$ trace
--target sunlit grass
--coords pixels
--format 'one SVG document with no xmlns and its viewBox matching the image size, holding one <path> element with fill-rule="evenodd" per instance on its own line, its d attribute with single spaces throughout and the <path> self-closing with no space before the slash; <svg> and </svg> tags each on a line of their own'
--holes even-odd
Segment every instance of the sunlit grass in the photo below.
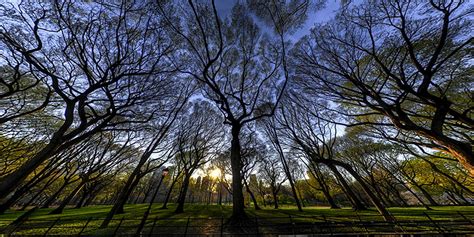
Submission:
<svg viewBox="0 0 474 237">
<path fill-rule="evenodd" d="M 87 223 L 87 225 L 82 232 L 86 234 L 106 234 L 114 233 L 122 218 L 122 222 L 119 229 L 120 233 L 133 233 L 140 221 L 147 207 L 147 204 L 125 205 L 125 213 L 114 216 L 114 219 L 106 229 L 97 229 L 111 207 L 107 205 L 93 206 L 77 209 L 65 209 L 63 214 L 48 215 L 52 209 L 39 209 L 30 216 L 27 222 L 18 229 L 18 234 L 44 234 L 52 223 L 60 217 L 54 228 L 50 230 L 47 234 L 78 234 Z M 268 207 L 257 211 L 250 207 L 246 209 L 249 217 L 276 224 L 284 223 L 350 222 L 365 221 L 384 221 L 375 209 L 356 212 L 349 208 L 333 209 L 326 207 L 306 207 L 303 212 L 299 212 L 295 207 L 285 206 L 279 209 Z M 153 205 L 152 211 L 146 222 L 146 231 L 153 227 L 166 232 L 166 228 L 183 227 L 187 225 L 188 218 L 192 218 L 191 228 L 202 225 L 217 226 L 231 215 L 232 206 L 206 205 L 185 205 L 185 213 L 174 214 L 175 205 L 171 204 L 167 209 L 159 209 L 162 205 L 157 203 Z M 474 220 L 474 206 L 445 206 L 441 207 L 433 207 L 432 211 L 420 207 L 398 208 L 388 208 L 398 221 L 411 221 L 418 220 L 429 221 L 427 214 L 434 220 L 461 220 L 465 217 Z M 0 216 L 0 228 L 5 227 L 25 211 L 9 211 Z"/>
</svg>

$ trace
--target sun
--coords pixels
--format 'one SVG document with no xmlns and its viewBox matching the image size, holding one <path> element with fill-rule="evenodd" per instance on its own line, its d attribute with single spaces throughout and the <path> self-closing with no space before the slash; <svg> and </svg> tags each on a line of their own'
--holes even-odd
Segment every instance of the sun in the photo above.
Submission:
<svg viewBox="0 0 474 237">
<path fill-rule="evenodd" d="M 212 170 L 211 169 L 210 176 L 213 178 L 219 178 L 221 176 L 221 172 L 220 169 L 216 168 Z"/>
</svg>

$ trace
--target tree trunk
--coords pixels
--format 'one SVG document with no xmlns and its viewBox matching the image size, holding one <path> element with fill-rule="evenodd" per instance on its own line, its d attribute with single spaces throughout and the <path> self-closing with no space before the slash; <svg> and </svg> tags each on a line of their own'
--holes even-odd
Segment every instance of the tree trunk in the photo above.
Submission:
<svg viewBox="0 0 474 237">
<path fill-rule="evenodd" d="M 254 194 L 250 189 L 247 182 L 244 179 L 244 184 L 246 188 L 246 190 L 249 194 L 254 204 L 255 211 L 256 210 L 261 210 L 261 209 L 258 204 Z"/>
<path fill-rule="evenodd" d="M 82 194 L 80 198 L 77 202 L 74 208 L 77 209 L 81 208 L 83 205 L 85 201 L 89 195 L 89 192 L 87 190 L 83 190 Z"/>
<path fill-rule="evenodd" d="M 60 175 L 55 175 L 50 179 L 46 182 L 46 183 L 31 199 L 25 204 L 23 206 L 20 210 L 22 211 L 24 210 L 36 200 L 37 200 L 38 196 L 42 193 L 53 183 L 57 180 L 59 179 L 59 177 L 65 172 L 62 172 L 58 174 Z"/>
<path fill-rule="evenodd" d="M 221 182 L 223 181 L 221 181 L 217 184 L 219 185 L 218 190 L 218 205 L 221 206 L 222 204 L 222 190 L 223 192 L 222 188 L 222 184 Z"/>
<path fill-rule="evenodd" d="M 368 209 L 366 207 L 360 200 L 349 185 L 345 179 L 333 163 L 327 163 L 326 164 L 331 170 L 339 181 L 341 185 L 345 191 L 348 197 L 353 205 L 353 209 L 356 210 L 364 210 Z"/>
<path fill-rule="evenodd" d="M 277 209 L 279 208 L 278 199 L 277 193 L 276 192 L 272 192 L 273 197 L 274 201 L 274 208 Z"/>
<path fill-rule="evenodd" d="M 160 209 L 167 209 L 167 204 L 169 201 L 171 194 L 173 190 L 173 188 L 178 179 L 179 175 L 172 181 L 172 182 L 165 198 L 163 205 Z"/>
<path fill-rule="evenodd" d="M 182 189 L 179 195 L 178 200 L 178 205 L 175 211 L 175 213 L 183 213 L 184 211 L 184 205 L 188 188 L 191 175 L 188 173 L 186 173 L 185 176 Z"/>
<path fill-rule="evenodd" d="M 290 172 L 285 170 L 286 175 L 289 181 L 293 196 L 297 205 L 298 211 L 302 212 L 303 211 L 302 206 L 298 197 L 298 196 L 293 179 L 290 173 L 288 173 Z"/>
<path fill-rule="evenodd" d="M 336 204 L 334 200 L 330 194 L 330 191 L 328 186 L 325 181 L 323 174 L 320 172 L 319 167 L 317 167 L 313 164 L 312 163 L 311 167 L 314 172 L 313 175 L 313 177 L 317 179 L 316 180 L 320 186 L 322 192 L 329 204 L 331 209 L 340 209 L 340 207 Z M 352 204 L 352 201 L 353 200 L 349 199 L 351 202 Z M 311 173 L 311 168 L 310 171 Z"/>
<path fill-rule="evenodd" d="M 26 161 L 23 165 L 13 172 L 0 179 L 0 200 L 5 198 L 27 178 L 29 174 L 30 174 L 37 168 L 54 153 L 57 148 L 61 145 L 58 133 L 53 135 L 53 136 L 47 146 L 43 148 L 43 149 L 30 159 Z"/>
<path fill-rule="evenodd" d="M 430 205 L 434 206 L 438 206 L 439 205 L 433 198 L 422 186 L 417 184 L 414 180 L 411 180 L 413 185 L 419 189 L 428 201 L 430 204 Z"/>
<path fill-rule="evenodd" d="M 448 194 L 448 198 L 451 200 L 454 205 L 462 205 L 462 203 L 456 198 L 452 192 L 448 191 L 449 192 L 445 192 Z"/>
<path fill-rule="evenodd" d="M 151 177 L 147 186 L 148 186 L 146 190 L 146 192 L 144 192 L 144 196 L 141 203 L 145 203 L 147 198 L 150 194 L 153 189 L 153 177 Z"/>
<path fill-rule="evenodd" d="M 64 209 L 67 205 L 77 194 L 83 187 L 85 184 L 86 183 L 82 182 L 66 197 L 58 207 L 49 213 L 50 214 L 60 214 L 62 213 Z"/>
<path fill-rule="evenodd" d="M 82 207 L 85 207 L 90 205 L 96 197 L 97 196 L 98 192 L 93 192 L 95 193 L 90 194 L 84 203 L 83 203 Z"/>
<path fill-rule="evenodd" d="M 336 163 L 334 164 L 340 166 L 348 171 L 359 183 L 362 187 L 367 196 L 369 196 L 370 199 L 372 203 L 383 217 L 385 221 L 394 221 L 393 217 L 392 216 L 387 210 L 380 202 L 359 174 L 349 165 L 345 164 L 345 163 L 333 160 L 328 161 Z"/>
<path fill-rule="evenodd" d="M 297 191 L 299 195 L 300 198 L 301 196 L 301 205 L 299 206 L 306 207 L 305 205 L 305 201 L 303 197 L 303 195 L 301 195 L 301 193 L 299 189 Z M 304 211 L 302 209 L 298 211 Z M 298 201 L 299 203 L 299 200 Z"/>
<path fill-rule="evenodd" d="M 122 190 L 119 195 L 115 201 L 113 206 L 102 223 L 100 227 L 101 228 L 106 228 L 112 219 L 115 214 L 119 214 L 124 213 L 124 206 L 133 190 L 139 182 L 140 178 L 138 172 L 140 171 L 136 168 L 139 166 L 142 167 L 138 164 L 134 171 L 130 176 Z"/>
<path fill-rule="evenodd" d="M 399 178 L 394 174 L 388 170 L 387 170 L 389 174 L 391 174 L 394 179 L 396 180 L 407 190 L 420 202 L 420 204 L 424 206 L 426 210 L 431 210 L 433 209 L 429 207 L 408 185 L 406 185 L 404 181 Z"/>
<path fill-rule="evenodd" d="M 474 176 L 474 156 L 472 146 L 472 144 L 463 142 L 457 141 L 446 136 L 444 136 L 440 138 L 434 138 L 433 140 L 437 141 L 442 146 L 446 147 L 450 154 L 454 157 L 459 161 L 461 165 L 463 165 L 473 178 Z"/>
<path fill-rule="evenodd" d="M 67 185 L 71 184 L 67 181 L 65 181 L 61 186 L 54 194 L 50 196 L 46 202 L 40 207 L 43 208 L 49 208 L 50 205 L 56 200 L 59 195 L 64 189 Z"/>
<path fill-rule="evenodd" d="M 15 190 L 13 194 L 5 201 L 0 205 L 0 214 L 2 214 L 7 210 L 22 197 L 27 193 L 31 190 L 30 189 L 37 185 L 42 181 L 47 178 L 52 174 L 52 170 L 50 170 L 45 173 L 41 173 L 41 172 L 37 174 L 25 183 L 19 188 Z M 46 186 L 53 179 L 58 178 L 57 174 L 56 174 L 47 182 Z M 41 171 L 44 172 L 45 168 Z"/>
<path fill-rule="evenodd" d="M 239 135 L 240 137 L 241 124 L 232 124 L 232 136 L 230 156 L 231 160 L 232 178 L 232 199 L 233 203 L 232 214 L 231 219 L 234 221 L 238 221 L 244 219 L 248 219 L 244 209 L 245 208 L 243 191 L 242 184 L 241 167 L 242 163 L 241 158 L 241 147 L 240 140 Z"/>
<path fill-rule="evenodd" d="M 0 205 L 0 214 L 2 214 L 7 210 L 18 200 L 25 194 L 26 194 L 33 185 L 29 184 L 25 184 L 25 185 L 16 190 L 15 191 L 11 197 L 10 197 Z"/>
<path fill-rule="evenodd" d="M 289 182 L 292 192 L 294 198 L 297 205 L 298 211 L 302 212 L 303 211 L 302 206 L 298 197 L 296 190 L 294 181 L 290 171 L 288 165 L 284 156 L 283 151 L 278 152 L 280 153 L 279 155 L 282 162 L 285 174 Z M 280 149 L 281 149 L 281 147 L 277 148 Z"/>
</svg>

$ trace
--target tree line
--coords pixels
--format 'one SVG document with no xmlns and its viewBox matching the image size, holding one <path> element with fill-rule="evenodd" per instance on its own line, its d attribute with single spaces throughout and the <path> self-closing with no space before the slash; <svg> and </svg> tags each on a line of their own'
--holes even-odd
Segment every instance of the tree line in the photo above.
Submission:
<svg viewBox="0 0 474 237">
<path fill-rule="evenodd" d="M 50 213 L 60 213 L 71 203 L 77 208 L 93 204 L 114 204 L 101 227 L 106 227 L 115 214 L 124 213 L 124 204 L 162 201 L 164 209 L 170 201 L 177 202 L 176 213 L 184 212 L 184 203 L 232 203 L 232 221 L 247 219 L 245 208 L 250 202 L 255 209 L 268 205 L 278 208 L 280 202 L 294 203 L 301 212 L 306 205 L 323 204 L 335 208 L 350 206 L 357 211 L 373 206 L 388 222 L 392 218 L 386 207 L 415 205 L 470 204 L 474 195 L 472 64 L 473 37 L 471 33 L 473 6 L 464 1 L 369 1 L 342 4 L 334 19 L 316 25 L 302 38 L 294 36 L 324 3 L 303 0 L 237 2 L 228 15 L 220 12 L 215 2 L 189 2 L 162 1 L 79 2 L 69 1 L 41 3 L 30 1 L 1 5 L 0 50 L 0 213 L 16 205 L 23 209 L 31 205 L 56 208 Z"/>
</svg>

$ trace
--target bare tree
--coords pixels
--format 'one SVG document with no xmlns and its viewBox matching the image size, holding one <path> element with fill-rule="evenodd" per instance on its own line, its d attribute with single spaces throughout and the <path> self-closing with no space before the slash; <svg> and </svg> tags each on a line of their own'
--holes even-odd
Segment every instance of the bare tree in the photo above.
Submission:
<svg viewBox="0 0 474 237">
<path fill-rule="evenodd" d="M 76 156 L 74 162 L 77 162 L 79 167 L 77 173 L 80 179 L 80 181 L 72 191 L 68 194 L 57 208 L 50 212 L 50 214 L 61 214 L 65 208 L 71 201 L 85 186 L 98 180 L 111 170 L 113 170 L 114 166 L 118 166 L 122 163 L 128 161 L 128 157 L 130 150 L 132 138 L 130 136 L 122 138 L 120 133 L 112 134 L 114 133 L 102 133 L 94 137 L 93 137 L 86 142 L 91 145 Z"/>
<path fill-rule="evenodd" d="M 282 175 L 284 174 L 283 169 L 280 165 L 281 164 L 279 158 L 273 157 L 266 157 L 261 164 L 260 168 L 261 174 L 261 178 L 267 183 L 270 188 L 271 193 L 273 198 L 274 206 L 275 210 L 279 208 L 278 193 L 279 193 L 283 183 L 287 180 L 286 176 Z"/>
<path fill-rule="evenodd" d="M 143 108 L 136 106 L 161 93 L 165 77 L 156 75 L 171 71 L 168 55 L 173 51 L 172 43 L 162 29 L 163 23 L 146 2 L 123 2 L 119 4 L 108 4 L 104 2 L 82 3 L 70 1 L 42 3 L 34 2 L 22 2 L 17 6 L 3 7 L 1 14 L 3 24 L 0 29 L 0 41 L 11 51 L 10 55 L 23 59 L 23 68 L 29 69 L 29 73 L 44 80 L 57 98 L 54 111 L 58 125 L 52 133 L 45 135 L 48 139 L 43 147 L 16 170 L 3 177 L 0 181 L 0 198 L 5 197 L 39 166 L 54 154 L 99 132 L 132 122 L 144 122 L 154 115 L 152 107 L 139 115 Z"/>
<path fill-rule="evenodd" d="M 184 114 L 182 119 L 178 125 L 176 137 L 176 146 L 177 152 L 176 157 L 182 165 L 184 174 L 183 181 L 177 203 L 178 205 L 174 213 L 182 213 L 184 210 L 184 205 L 191 177 L 196 170 L 200 168 L 218 155 L 218 152 L 221 145 L 221 141 L 224 136 L 222 127 L 222 123 L 217 115 L 217 111 L 214 110 L 208 102 L 195 102 L 192 108 L 192 112 Z"/>
<path fill-rule="evenodd" d="M 141 147 L 141 153 L 135 166 L 117 197 L 113 206 L 102 223 L 100 228 L 106 228 L 115 214 L 119 214 L 124 213 L 124 206 L 127 201 L 134 190 L 144 176 L 160 168 L 171 159 L 175 152 L 171 144 L 171 139 L 169 135 L 169 131 L 183 108 L 186 104 L 192 92 L 188 86 L 175 84 L 175 86 L 180 86 L 178 93 L 173 95 L 168 95 L 167 101 L 163 101 L 154 109 L 157 114 L 141 131 L 142 135 L 141 137 L 143 141 Z M 158 158 L 153 158 L 153 154 L 157 154 Z"/>
<path fill-rule="evenodd" d="M 472 7 L 465 1 L 387 1 L 369 1 L 348 8 L 340 13 L 336 20 L 314 29 L 310 35 L 300 42 L 300 46 L 294 56 L 297 73 L 301 87 L 312 95 L 325 98 L 333 102 L 328 104 L 328 109 L 336 110 L 350 120 L 350 125 L 368 125 L 374 127 L 384 138 L 442 151 L 456 158 L 470 173 L 474 175 L 473 134 L 474 122 L 472 118 L 472 86 L 469 79 L 472 72 L 472 55 L 473 37 L 467 33 L 472 26 Z"/>
<path fill-rule="evenodd" d="M 286 136 L 294 147 L 303 153 L 306 157 L 308 163 L 313 162 L 317 164 L 324 164 L 332 171 L 344 188 L 348 195 L 357 206 L 361 205 L 357 197 L 349 186 L 338 168 L 342 168 L 348 172 L 357 180 L 370 200 L 384 218 L 389 221 L 393 220 L 392 216 L 380 202 L 380 200 L 376 197 L 362 178 L 348 163 L 335 159 L 335 144 L 337 140 L 337 128 L 335 124 L 327 121 L 335 115 L 326 111 L 321 111 L 317 104 L 316 105 L 307 100 L 293 96 L 288 98 L 288 103 L 281 111 L 280 123 L 284 126 Z M 304 95 L 298 95 L 300 96 L 304 98 Z M 325 120 L 320 118 L 326 118 Z"/>
<path fill-rule="evenodd" d="M 184 16 L 185 21 L 180 25 L 174 23 L 172 27 L 185 43 L 187 51 L 185 57 L 188 63 L 187 67 L 181 68 L 182 72 L 189 74 L 202 85 L 203 94 L 219 108 L 224 118 L 224 123 L 231 127 L 231 153 L 233 209 L 232 219 L 237 221 L 246 218 L 242 189 L 241 164 L 241 151 L 240 136 L 242 128 L 247 124 L 258 119 L 272 115 L 280 99 L 288 78 L 285 67 L 281 67 L 286 57 L 286 48 L 280 45 L 288 43 L 283 39 L 286 34 L 282 27 L 280 37 L 276 40 L 265 36 L 264 32 L 254 21 L 249 11 L 245 5 L 239 3 L 235 5 L 229 18 L 224 20 L 219 17 L 213 0 L 209 6 L 205 4 L 196 4 L 189 0 L 188 6 L 183 8 L 179 15 Z M 169 16 L 169 22 L 175 22 L 180 20 Z M 299 5 L 295 5 L 294 12 L 300 13 Z"/>
<path fill-rule="evenodd" d="M 284 151 L 284 149 L 280 141 L 281 134 L 277 131 L 282 128 L 278 128 L 276 122 L 274 118 L 269 118 L 262 121 L 263 129 L 266 136 L 274 148 L 277 153 L 281 163 L 282 163 L 282 167 L 291 188 L 293 196 L 297 205 L 299 211 L 303 211 L 295 186 L 294 176 L 291 171 L 288 160 L 289 158 L 287 157 L 288 153 Z"/>
</svg>

